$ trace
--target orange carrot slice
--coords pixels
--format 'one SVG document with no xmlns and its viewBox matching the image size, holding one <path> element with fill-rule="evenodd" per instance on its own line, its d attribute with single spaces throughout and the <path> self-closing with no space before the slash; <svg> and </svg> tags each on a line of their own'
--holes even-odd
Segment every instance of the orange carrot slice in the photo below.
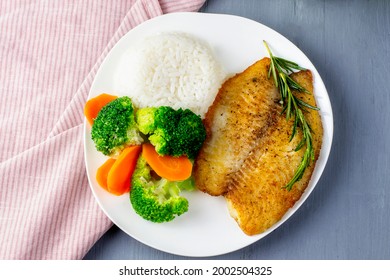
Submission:
<svg viewBox="0 0 390 280">
<path fill-rule="evenodd" d="M 102 165 L 98 168 L 96 175 L 96 179 L 99 185 L 106 190 L 108 190 L 107 187 L 107 180 L 108 174 L 111 168 L 115 162 L 116 160 L 112 158 L 110 158 Z"/>
<path fill-rule="evenodd" d="M 100 110 L 106 105 L 110 102 L 116 99 L 118 97 L 109 94 L 103 93 L 87 101 L 84 108 L 84 114 L 88 121 L 90 125 L 92 125 Z"/>
<path fill-rule="evenodd" d="M 131 177 L 134 171 L 138 157 L 141 151 L 141 146 L 131 146 L 124 149 L 119 156 L 115 162 L 112 166 L 108 174 L 107 181 L 107 190 L 111 193 L 117 195 L 121 195 L 125 193 L 130 191 L 131 183 Z"/>
<path fill-rule="evenodd" d="M 142 154 L 146 161 L 155 172 L 161 177 L 166 179 L 170 181 L 182 181 L 187 179 L 191 176 L 192 170 L 192 162 L 185 156 L 176 157 L 170 156 L 160 156 L 155 150 L 154 146 L 148 143 L 142 145 Z"/>
</svg>

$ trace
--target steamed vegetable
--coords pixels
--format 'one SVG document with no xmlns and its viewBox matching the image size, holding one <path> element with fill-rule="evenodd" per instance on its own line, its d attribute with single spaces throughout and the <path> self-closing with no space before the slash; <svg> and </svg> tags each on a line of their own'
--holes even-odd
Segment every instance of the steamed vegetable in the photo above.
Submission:
<svg viewBox="0 0 390 280">
<path fill-rule="evenodd" d="M 107 180 L 108 174 L 111 168 L 115 162 L 116 160 L 112 158 L 110 158 L 102 164 L 97 170 L 96 177 L 96 179 L 99 185 L 103 188 L 108 191 L 107 186 Z"/>
<path fill-rule="evenodd" d="M 107 190 L 111 193 L 117 195 L 121 195 L 125 193 L 130 191 L 131 183 L 131 177 L 134 171 L 139 154 L 141 151 L 141 146 L 131 146 L 124 149 L 115 162 L 112 166 L 108 174 L 107 179 Z"/>
<path fill-rule="evenodd" d="M 187 180 L 179 182 L 175 181 L 169 181 L 164 178 L 156 177 L 153 173 L 151 168 L 145 159 L 142 152 L 139 158 L 134 172 L 132 178 L 132 186 L 130 192 L 130 201 L 136 213 L 145 219 L 157 223 L 168 222 L 188 211 L 188 200 L 179 194 L 183 188 L 187 190 L 193 188 L 193 182 L 191 178 Z"/>
<path fill-rule="evenodd" d="M 145 159 L 151 168 L 161 177 L 171 181 L 180 181 L 188 179 L 191 175 L 192 171 L 192 162 L 185 156 L 175 157 L 167 155 L 165 156 L 161 156 L 156 152 L 154 147 L 150 144 L 143 144 L 142 152 Z"/>
<path fill-rule="evenodd" d="M 147 135 L 150 142 L 155 148 L 158 154 L 163 155 L 180 156 L 185 155 L 191 159 L 195 158 L 206 137 L 206 131 L 204 126 L 200 117 L 188 109 L 183 110 L 183 109 L 174 110 L 173 108 L 166 106 L 157 107 L 142 108 L 137 111 L 136 118 L 139 129 L 143 134 Z"/>
<path fill-rule="evenodd" d="M 116 99 L 118 97 L 109 94 L 103 93 L 87 101 L 84 108 L 84 114 L 87 120 L 90 125 L 93 125 L 94 121 L 96 118 L 101 109 L 110 102 Z"/>
<path fill-rule="evenodd" d="M 187 109 L 174 110 L 173 108 L 166 106 L 155 108 L 141 108 L 135 113 L 135 109 L 129 97 L 121 97 L 108 102 L 105 106 L 101 106 L 102 102 L 91 101 L 85 110 L 91 112 L 92 116 L 98 112 L 96 117 L 87 117 L 93 121 L 91 135 L 97 150 L 110 157 L 97 171 L 96 178 L 99 184 L 109 192 L 116 195 L 121 195 L 130 191 L 130 201 L 136 213 L 147 220 L 158 223 L 170 221 L 188 211 L 188 200 L 179 194 L 183 190 L 191 190 L 195 189 L 194 181 L 192 177 L 192 161 L 196 156 L 206 137 L 206 132 L 200 117 Z M 108 96 L 101 96 L 102 100 Z"/>
<path fill-rule="evenodd" d="M 121 97 L 112 101 L 102 108 L 98 114 L 92 126 L 91 135 L 97 150 L 108 156 L 117 157 L 124 148 L 133 145 L 138 145 L 142 143 L 143 139 L 140 134 L 134 117 L 134 109 L 130 97 Z"/>
<path fill-rule="evenodd" d="M 131 146 L 125 149 L 124 149 L 117 159 L 110 158 L 99 167 L 96 174 L 96 179 L 99 185 L 107 191 L 113 194 L 118 196 L 130 191 L 131 183 L 131 177 L 134 171 L 139 154 L 141 151 L 141 146 Z"/>
</svg>

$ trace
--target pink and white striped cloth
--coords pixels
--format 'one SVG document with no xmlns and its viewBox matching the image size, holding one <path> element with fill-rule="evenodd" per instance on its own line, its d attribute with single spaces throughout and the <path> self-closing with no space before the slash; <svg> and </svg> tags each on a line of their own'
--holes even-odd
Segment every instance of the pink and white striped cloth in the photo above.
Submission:
<svg viewBox="0 0 390 280">
<path fill-rule="evenodd" d="M 82 136 L 83 132 L 83 108 L 94 76 L 102 60 L 119 38 L 139 23 L 162 14 L 180 11 L 196 11 L 204 4 L 204 0 L 65 0 L 58 1 L 39 0 L 0 0 L 0 141 L 1 145 L 0 160 L 0 259 L 81 259 L 91 247 L 112 225 L 96 203 L 89 188 L 84 165 Z"/>
</svg>

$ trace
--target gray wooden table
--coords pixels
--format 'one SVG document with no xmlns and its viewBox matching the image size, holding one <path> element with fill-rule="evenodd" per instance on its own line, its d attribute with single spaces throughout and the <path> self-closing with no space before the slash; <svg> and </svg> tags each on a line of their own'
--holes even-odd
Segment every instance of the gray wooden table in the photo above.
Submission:
<svg viewBox="0 0 390 280">
<path fill-rule="evenodd" d="M 332 151 L 326 168 L 315 190 L 301 208 L 287 222 L 265 238 L 246 248 L 212 259 L 390 259 L 390 97 L 390 1 L 384 0 L 293 0 L 209 0 L 201 11 L 207 13 L 227 13 L 246 17 L 267 25 L 282 34 L 294 43 L 307 55 L 317 68 L 325 83 L 332 103 L 335 125 Z M 133 239 L 114 226 L 99 240 L 85 257 L 85 259 L 187 259 L 150 248 Z"/>
</svg>

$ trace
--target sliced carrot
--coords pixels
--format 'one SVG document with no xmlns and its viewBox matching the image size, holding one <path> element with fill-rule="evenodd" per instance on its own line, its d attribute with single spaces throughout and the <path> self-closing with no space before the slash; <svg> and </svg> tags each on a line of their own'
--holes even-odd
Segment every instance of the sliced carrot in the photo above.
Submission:
<svg viewBox="0 0 390 280">
<path fill-rule="evenodd" d="M 182 181 L 187 179 L 191 176 L 192 170 L 192 162 L 185 156 L 176 157 L 170 156 L 160 156 L 155 150 L 154 146 L 148 143 L 142 145 L 142 154 L 146 161 L 155 172 L 161 177 L 166 179 L 170 181 Z"/>
<path fill-rule="evenodd" d="M 131 177 L 134 171 L 138 157 L 141 151 L 141 146 L 131 146 L 124 149 L 119 156 L 115 162 L 112 166 L 108 174 L 107 181 L 107 190 L 111 193 L 117 195 L 121 195 L 125 193 L 130 191 L 131 183 Z"/>
<path fill-rule="evenodd" d="M 110 158 L 102 165 L 98 168 L 96 175 L 96 179 L 99 185 L 106 190 L 108 190 L 107 187 L 107 180 L 108 174 L 111 168 L 115 162 L 116 160 L 112 158 Z"/>
<path fill-rule="evenodd" d="M 84 114 L 88 121 L 90 125 L 92 125 L 100 110 L 106 105 L 110 102 L 116 99 L 118 97 L 108 94 L 104 93 L 88 100 L 85 105 L 84 110 Z"/>
</svg>

